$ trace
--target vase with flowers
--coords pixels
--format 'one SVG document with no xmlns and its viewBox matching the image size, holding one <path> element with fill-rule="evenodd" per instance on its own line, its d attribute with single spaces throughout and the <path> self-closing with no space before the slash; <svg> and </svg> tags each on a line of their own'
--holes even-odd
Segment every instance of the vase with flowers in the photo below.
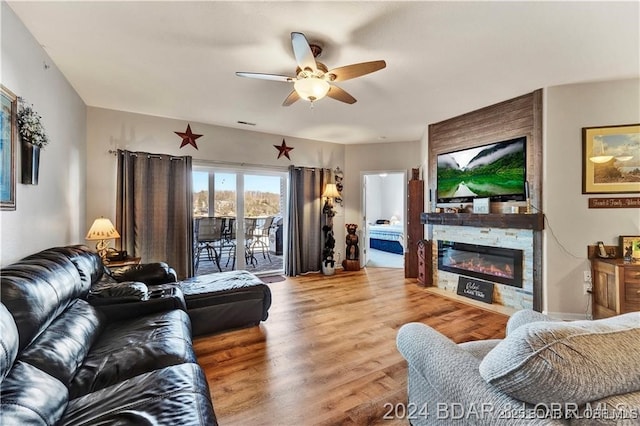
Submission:
<svg viewBox="0 0 640 426">
<path fill-rule="evenodd" d="M 18 131 L 21 141 L 21 151 L 22 183 L 37 185 L 38 181 L 39 169 L 40 150 L 46 146 L 49 142 L 42 121 L 42 117 L 33 109 L 33 105 L 27 103 L 20 97 L 17 118 Z"/>
</svg>

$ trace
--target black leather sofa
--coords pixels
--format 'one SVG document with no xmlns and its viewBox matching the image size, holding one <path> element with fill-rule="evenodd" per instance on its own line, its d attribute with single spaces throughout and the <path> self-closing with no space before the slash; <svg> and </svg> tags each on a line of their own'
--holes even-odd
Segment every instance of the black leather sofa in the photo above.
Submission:
<svg viewBox="0 0 640 426">
<path fill-rule="evenodd" d="M 178 287 L 160 283 L 175 280 L 175 273 L 164 264 L 143 265 L 120 274 L 107 275 L 99 257 L 85 246 L 71 246 L 44 250 L 0 270 L 0 425 L 133 425 L 217 425 L 207 382 L 193 352 L 189 317 L 184 310 L 184 299 Z M 131 281 L 148 282 L 147 290 Z M 119 298 L 130 299 L 119 304 Z M 117 284 L 120 279 L 130 282 Z"/>
</svg>

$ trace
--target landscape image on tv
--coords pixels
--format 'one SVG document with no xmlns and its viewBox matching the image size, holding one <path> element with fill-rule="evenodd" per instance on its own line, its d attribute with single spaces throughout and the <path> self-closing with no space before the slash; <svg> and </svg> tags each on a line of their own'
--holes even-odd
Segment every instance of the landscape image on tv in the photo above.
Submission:
<svg viewBox="0 0 640 426">
<path fill-rule="evenodd" d="M 437 155 L 437 194 L 438 202 L 469 202 L 474 198 L 489 197 L 496 201 L 517 200 L 523 200 L 526 174 L 525 136 L 515 139 L 449 153 Z"/>
</svg>

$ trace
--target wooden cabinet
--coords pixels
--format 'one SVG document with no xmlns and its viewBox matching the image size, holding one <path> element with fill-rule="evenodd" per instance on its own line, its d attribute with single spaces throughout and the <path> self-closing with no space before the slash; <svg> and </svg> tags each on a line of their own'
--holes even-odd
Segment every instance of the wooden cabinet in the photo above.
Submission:
<svg viewBox="0 0 640 426">
<path fill-rule="evenodd" d="M 405 278 L 418 278 L 418 242 L 424 238 L 424 226 L 421 220 L 421 215 L 424 209 L 424 184 L 423 180 L 413 179 L 408 182 L 407 198 L 407 206 L 408 212 L 407 219 L 408 223 L 407 228 L 407 239 L 405 257 Z"/>
<path fill-rule="evenodd" d="M 622 298 L 622 311 L 625 312 L 640 311 L 640 265 L 626 265 L 624 268 L 624 275 L 623 282 L 624 294 Z"/>
<path fill-rule="evenodd" d="M 604 318 L 635 311 L 640 311 L 640 263 L 626 263 L 621 259 L 605 259 L 593 258 L 592 263 L 592 315 L 594 319 Z"/>
</svg>

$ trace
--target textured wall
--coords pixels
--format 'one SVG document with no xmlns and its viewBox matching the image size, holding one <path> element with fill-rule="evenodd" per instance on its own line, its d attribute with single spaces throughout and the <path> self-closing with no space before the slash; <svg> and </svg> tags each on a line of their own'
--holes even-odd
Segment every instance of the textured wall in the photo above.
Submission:
<svg viewBox="0 0 640 426">
<path fill-rule="evenodd" d="M 16 211 L 0 211 L 0 264 L 4 266 L 32 253 L 49 247 L 84 242 L 84 237 L 88 229 L 85 225 L 86 165 L 86 108 L 84 103 L 43 49 L 27 30 L 8 5 L 0 1 L 1 15 L 1 66 L 2 84 L 18 96 L 33 104 L 36 111 L 41 115 L 50 143 L 41 151 L 39 185 L 25 185 L 20 183 L 20 150 L 16 145 Z"/>
</svg>

